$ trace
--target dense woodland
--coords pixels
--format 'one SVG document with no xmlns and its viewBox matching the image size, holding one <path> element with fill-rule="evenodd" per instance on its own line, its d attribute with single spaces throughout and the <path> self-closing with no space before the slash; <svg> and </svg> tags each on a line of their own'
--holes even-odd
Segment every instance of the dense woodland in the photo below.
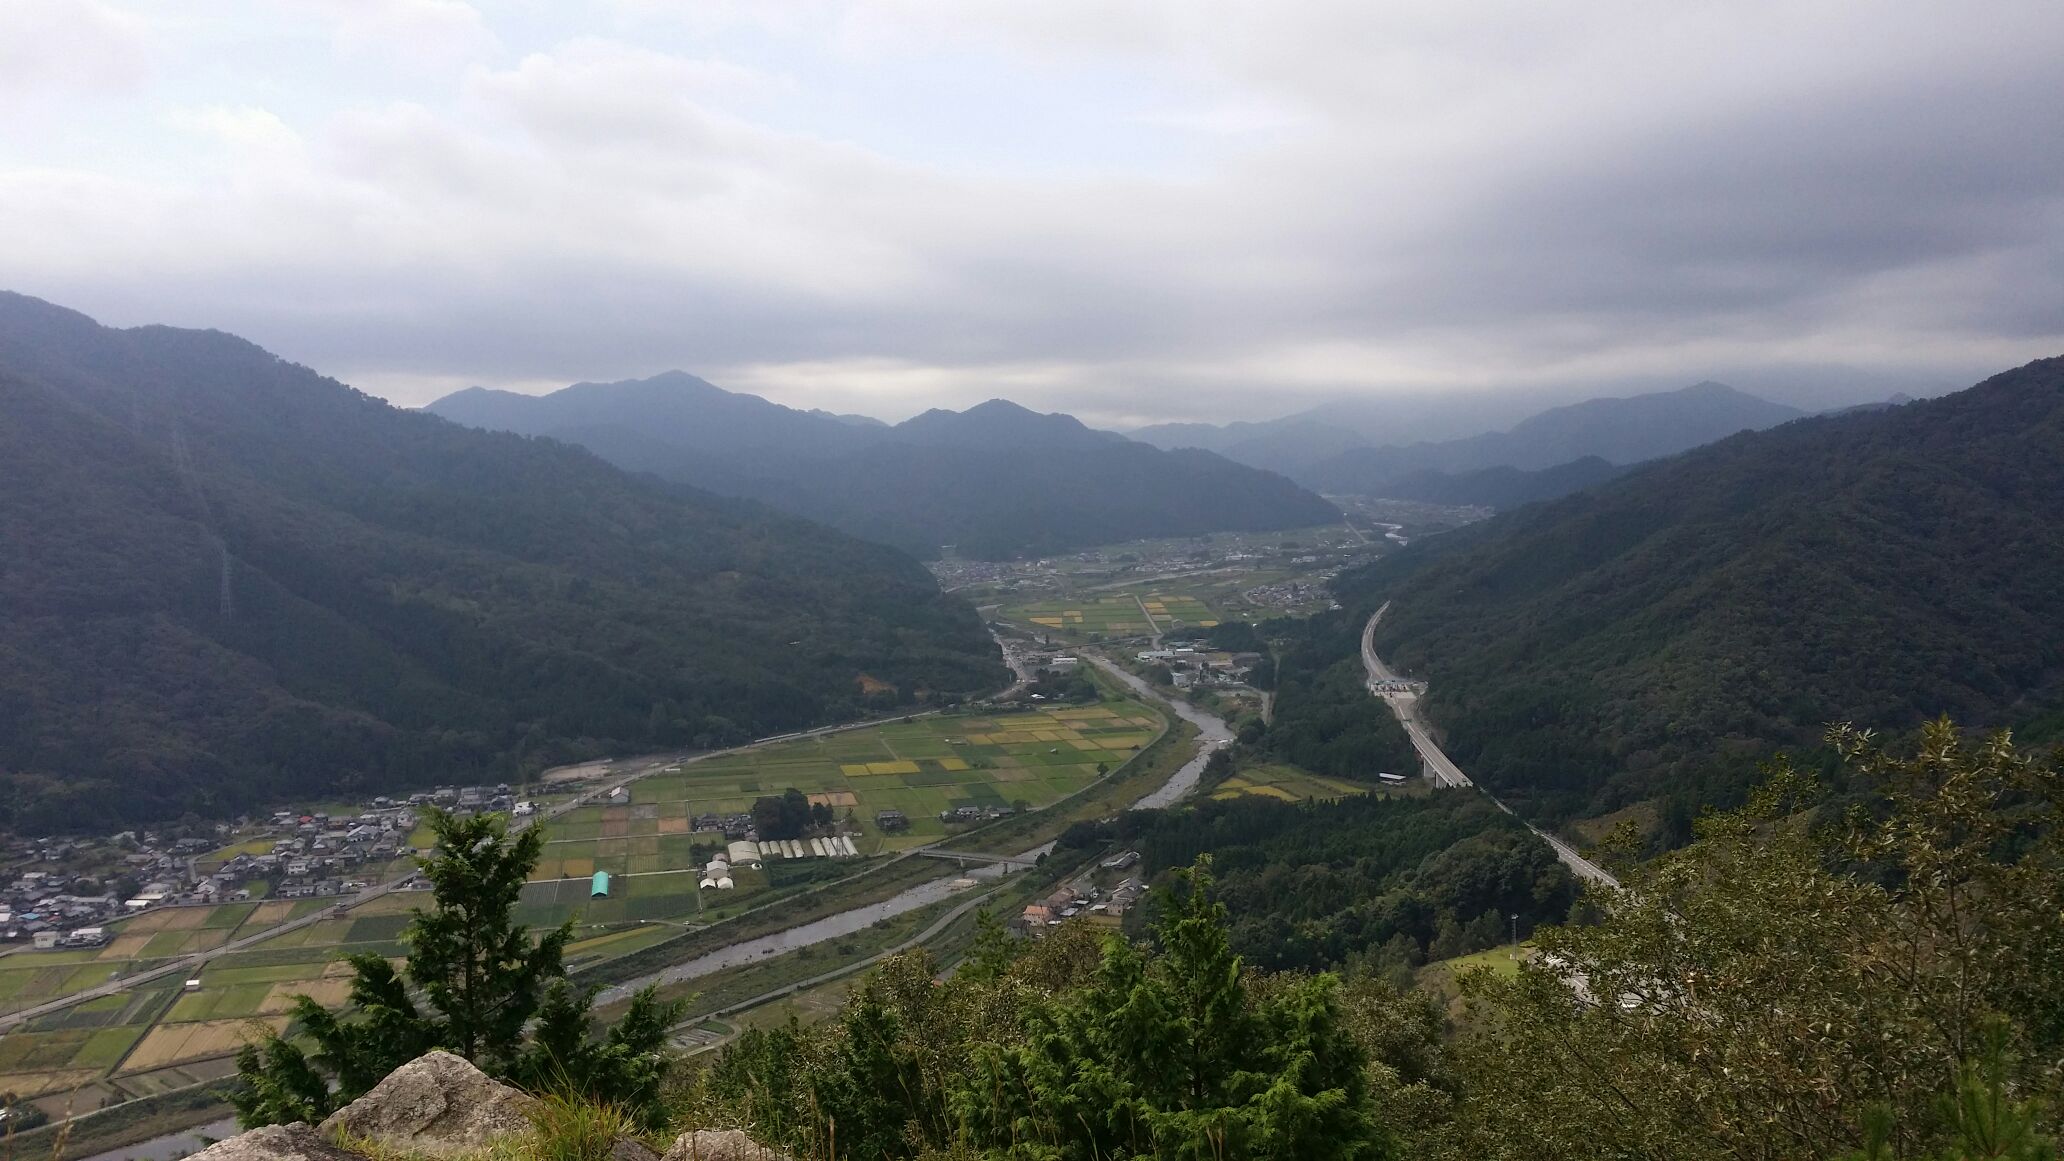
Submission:
<svg viewBox="0 0 2064 1161">
<path fill-rule="evenodd" d="M 1115 825 L 1116 838 L 1137 848 L 1149 875 L 1157 876 L 1210 855 L 1220 898 L 1229 907 L 1231 945 L 1250 962 L 1269 970 L 1328 970 L 1358 964 L 1380 972 L 1461 955 L 1507 941 L 1515 926 L 1523 936 L 1540 923 L 1561 923 L 1577 896 L 1577 883 L 1545 844 L 1477 793 L 1458 791 L 1406 797 L 1367 795 L 1297 804 L 1258 796 L 1203 801 L 1187 811 L 1129 813 Z"/>
<path fill-rule="evenodd" d="M 509 776 L 595 753 L 712 745 L 996 687 L 1007 678 L 978 617 L 909 557 L 753 505 L 629 476 L 575 447 L 477 431 L 391 407 L 225 334 L 157 328 L 117 331 L 31 298 L 0 299 L 0 730 L 0 823 L 39 831 L 233 810 L 293 798 Z"/>
<path fill-rule="evenodd" d="M 1301 621 L 1281 619 L 1267 623 L 1277 655 L 1273 722 L 1260 744 L 1271 755 L 1314 772 L 1373 782 L 1379 773 L 1417 774 L 1421 764 L 1408 736 L 1385 705 L 1368 692 L 1366 671 L 1359 653 L 1359 623 L 1348 612 L 1332 611 Z"/>
<path fill-rule="evenodd" d="M 748 497 L 926 557 L 951 544 L 959 555 L 981 558 L 1034 556 L 1133 539 L 1301 527 L 1332 522 L 1340 515 L 1330 503 L 1282 477 L 1195 449 L 1168 451 L 1087 427 L 1068 415 L 1041 415 L 999 399 L 959 412 L 932 410 L 893 427 L 787 408 L 756 397 L 726 391 L 677 371 L 645 380 L 577 385 L 540 398 L 470 388 L 431 405 L 431 410 L 470 425 L 575 441 L 617 464 L 726 494 Z"/>
<path fill-rule="evenodd" d="M 1770 752 L 1783 746 L 1825 763 L 1818 739 L 1827 722 L 1860 719 L 1903 730 L 1942 713 L 1981 725 L 2054 722 L 2064 689 L 2064 417 L 2064 359 L 2048 359 L 1937 400 L 1791 423 L 1665 460 L 1595 489 L 1423 541 L 1338 583 L 1349 627 L 1390 599 L 1376 642 L 1389 662 L 1432 682 L 1427 706 L 1458 763 L 1520 810 L 1551 821 L 1606 813 L 1660 799 L 1662 824 L 1684 838 L 1700 804 L 1737 802 Z"/>
<path fill-rule="evenodd" d="M 2064 945 L 2064 867 L 2057 766 L 1998 741 L 1966 743 L 1946 724 L 1890 754 L 1853 732 L 1832 739 L 1848 779 L 1867 793 L 1868 809 L 1842 812 L 1798 769 L 1779 769 L 1744 809 L 1706 818 L 1694 843 L 1628 872 L 1628 891 L 1592 897 L 1588 921 L 1534 932 L 1539 953 L 1514 972 L 1468 971 L 1456 1003 L 1401 988 L 1359 963 L 1343 975 L 1276 972 L 1239 950 L 1244 897 L 1227 867 L 1239 845 L 1215 855 L 1206 873 L 1172 872 L 1141 944 L 1072 927 L 1028 946 L 991 933 L 943 984 L 922 952 L 890 960 L 827 1022 L 756 1030 L 691 1066 L 672 1089 L 682 1123 L 740 1125 L 807 1158 L 1091 1160 L 1097 1158 L 1412 1158 L 1416 1161 L 1741 1161 L 1962 1161 L 2053 1158 L 2064 1086 L 2064 982 L 2053 966 Z"/>
<path fill-rule="evenodd" d="M 1630 469 L 1593 455 L 1548 468 L 1529 470 L 1504 465 L 1457 472 L 1429 469 L 1410 472 L 1381 484 L 1381 496 L 1445 505 L 1478 506 L 1502 510 L 1560 497 L 1603 483 L 1626 473 Z"/>
<path fill-rule="evenodd" d="M 894 956 L 870 972 L 828 1020 L 751 1027 L 716 1051 L 683 1061 L 665 1041 L 679 1010 L 647 990 L 605 1028 L 590 1028 L 589 992 L 567 984 L 560 959 L 572 925 L 534 934 L 511 922 L 516 899 L 541 845 L 536 830 L 512 836 L 498 817 L 432 818 L 439 840 L 424 864 L 434 893 L 407 928 L 408 962 L 355 956 L 351 1005 L 335 1011 L 301 999 L 292 1026 L 245 1049 L 234 1096 L 245 1125 L 317 1119 L 419 1052 L 441 1047 L 548 1098 L 524 1156 L 604 1161 L 629 1133 L 663 1145 L 686 1128 L 736 1127 L 805 1161 L 1084 1161 L 1165 1158 L 1517 1161 L 1813 1159 L 1817 1161 L 2039 1161 L 2054 1157 L 2064 1088 L 2064 774 L 2055 755 L 2020 752 L 2003 736 L 1973 740 L 1943 721 L 1889 747 L 1846 727 L 1827 738 L 1858 809 L 1843 809 L 1808 772 L 1780 763 L 1740 810 L 1706 816 L 1693 843 L 1626 871 L 1626 889 L 1592 892 L 1582 922 L 1538 927 L 1526 962 L 1461 972 L 1459 998 L 1401 987 L 1381 965 L 1350 960 L 1344 973 L 1275 970 L 1240 949 L 1241 912 L 1257 902 L 1234 868 L 1271 844 L 1298 857 L 1411 860 L 1414 853 L 1339 846 L 1342 827 L 1201 807 L 1133 819 L 1158 860 L 1209 844 L 1220 853 L 1163 871 L 1138 938 L 1076 923 L 1024 940 L 982 915 L 970 951 L 949 973 L 923 950 Z M 1371 828 L 1422 846 L 1456 795 L 1364 805 Z M 1423 856 L 1417 876 L 1461 885 L 1485 876 Z"/>
</svg>

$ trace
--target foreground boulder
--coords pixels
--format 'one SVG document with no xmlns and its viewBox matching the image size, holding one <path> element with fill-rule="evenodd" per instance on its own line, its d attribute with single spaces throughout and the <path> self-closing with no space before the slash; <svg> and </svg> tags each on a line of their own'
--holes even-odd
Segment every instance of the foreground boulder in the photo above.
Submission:
<svg viewBox="0 0 2064 1161">
<path fill-rule="evenodd" d="M 392 1072 L 368 1093 L 326 1118 L 316 1131 L 332 1140 L 340 1135 L 369 1140 L 387 1148 L 419 1154 L 450 1155 L 478 1150 L 503 1137 L 531 1132 L 536 1099 L 488 1077 L 471 1063 L 446 1051 L 432 1051 Z"/>
<path fill-rule="evenodd" d="M 477 1158 L 499 1140 L 530 1137 L 536 1130 L 532 1117 L 539 1100 L 489 1077 L 465 1059 L 443 1051 L 433 1051 L 392 1072 L 373 1089 L 312 1128 L 305 1123 L 261 1127 L 219 1143 L 194 1156 L 207 1161 L 368 1161 L 351 1147 L 364 1143 L 378 1156 Z M 608 1161 L 793 1161 L 786 1153 L 761 1146 L 743 1132 L 700 1130 L 681 1135 L 663 1157 L 629 1136 L 612 1142 Z"/>
<path fill-rule="evenodd" d="M 765 1147 L 752 1140 L 746 1133 L 738 1130 L 697 1130 L 681 1135 L 664 1155 L 663 1161 L 791 1161 L 787 1153 Z"/>
<path fill-rule="evenodd" d="M 329 1161 L 364 1161 L 364 1159 L 333 1144 L 304 1122 L 261 1127 L 213 1145 L 194 1155 L 189 1161 Z"/>
</svg>

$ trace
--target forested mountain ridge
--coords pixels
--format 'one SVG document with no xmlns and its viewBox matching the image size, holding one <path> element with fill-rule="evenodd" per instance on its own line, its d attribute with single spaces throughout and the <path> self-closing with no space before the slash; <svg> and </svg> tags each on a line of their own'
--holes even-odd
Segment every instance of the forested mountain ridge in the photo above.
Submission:
<svg viewBox="0 0 2064 1161">
<path fill-rule="evenodd" d="M 1631 469 L 1627 466 L 1613 464 L 1597 456 L 1587 456 L 1553 467 L 1530 470 L 1504 466 L 1457 472 L 1424 469 L 1394 478 L 1382 487 L 1385 497 L 1439 504 L 1483 506 L 1501 510 L 1559 497 L 1614 479 Z"/>
<path fill-rule="evenodd" d="M 1535 472 L 1592 456 L 1620 466 L 1672 454 L 1745 430 L 1760 430 L 1807 414 L 1800 409 L 1761 398 L 1709 380 L 1676 390 L 1578 400 L 1541 409 L 1540 395 L 1518 392 L 1409 394 L 1336 401 L 1276 420 L 1215 425 L 1198 423 L 1158 424 L 1129 433 L 1158 447 L 1206 447 L 1241 463 L 1283 473 L 1308 486 L 1330 493 L 1387 494 L 1395 481 L 1417 472 L 1466 473 L 1502 466 Z"/>
<path fill-rule="evenodd" d="M 1944 713 L 1970 725 L 2009 725 L 2041 714 L 2064 687 L 2064 403 L 2064 359 L 2051 358 L 2002 374 L 1958 394 L 1893 408 L 1798 421 L 1645 466 L 1612 483 L 1437 537 L 1340 580 L 1339 595 L 1357 617 L 1391 600 L 1375 640 L 1386 660 L 1432 682 L 1427 706 L 1458 763 L 1517 807 L 1548 820 L 1600 814 L 1643 800 L 1664 799 L 1666 821 L 1681 831 L 1699 803 L 1730 800 L 1753 776 L 1753 765 L 1779 746 L 1812 747 L 1829 721 L 1863 721 L 1898 730 Z"/>
<path fill-rule="evenodd" d="M 618 465 L 769 504 L 925 556 L 948 544 L 969 556 L 1037 555 L 1136 538 L 1299 527 L 1337 520 L 1333 506 L 1288 480 L 1203 451 L 1168 452 L 1088 427 L 1066 414 L 1041 415 L 998 399 L 959 412 L 932 410 L 892 427 L 854 423 L 723 390 L 682 372 L 611 384 L 583 384 L 537 398 L 473 388 L 430 404 L 429 410 L 460 422 L 579 443 Z"/>
<path fill-rule="evenodd" d="M 0 296 L 0 671 L 0 822 L 50 829 L 195 812 L 216 814 L 294 795 L 493 777 L 609 750 L 704 745 L 858 715 L 875 706 L 986 689 L 1004 675 L 977 616 L 907 557 L 761 508 L 629 476 L 575 447 L 467 429 L 432 416 L 398 410 L 226 334 L 155 327 L 118 331 L 30 297 Z"/>
<path fill-rule="evenodd" d="M 1505 431 L 1489 432 L 1464 439 L 1351 449 L 1295 473 L 1300 482 L 1327 492 L 1387 495 L 1393 483 L 1421 472 L 1466 473 L 1497 466 L 1538 471 L 1592 456 L 1620 466 L 1685 451 L 1746 430 L 1762 430 L 1805 415 L 1802 411 L 1708 381 L 1675 391 L 1620 398 L 1594 399 L 1541 412 Z"/>
</svg>

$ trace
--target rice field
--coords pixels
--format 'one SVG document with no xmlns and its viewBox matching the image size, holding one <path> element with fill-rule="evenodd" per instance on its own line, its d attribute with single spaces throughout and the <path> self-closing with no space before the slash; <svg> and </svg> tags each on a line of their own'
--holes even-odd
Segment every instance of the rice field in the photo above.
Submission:
<svg viewBox="0 0 2064 1161">
<path fill-rule="evenodd" d="M 733 867 L 734 888 L 720 893 L 697 886 L 702 862 L 725 844 L 719 832 L 694 830 L 698 816 L 747 813 L 755 799 L 795 788 L 857 829 L 860 855 L 888 853 L 947 835 L 940 812 L 962 806 L 1044 807 L 1096 780 L 1099 767 L 1114 768 L 1153 738 L 1162 726 L 1157 713 L 1135 702 L 1121 701 L 1089 706 L 982 716 L 933 717 L 798 741 L 689 764 L 631 784 L 626 802 L 582 808 L 549 824 L 543 857 L 523 898 L 526 920 L 545 923 L 577 912 L 584 924 L 707 917 L 709 908 L 737 909 L 757 894 L 853 870 L 830 858 L 766 858 L 761 868 Z M 882 810 L 901 810 L 911 822 L 906 831 L 883 834 L 874 820 Z M 599 870 L 612 875 L 610 898 L 590 898 L 590 879 Z"/>
<path fill-rule="evenodd" d="M 693 829 L 697 815 L 748 812 L 754 799 L 794 787 L 853 823 L 862 856 L 891 852 L 947 834 L 938 812 L 960 805 L 1046 806 L 1094 781 L 1100 764 L 1115 769 L 1163 728 L 1159 713 L 1138 702 L 1119 700 L 1078 708 L 920 718 L 715 757 L 630 783 L 626 803 L 585 807 L 546 824 L 544 856 L 518 907 L 521 921 L 541 926 L 574 919 L 579 928 L 568 959 L 585 960 L 626 954 L 672 933 L 666 925 L 630 926 L 641 920 L 712 920 L 789 891 L 862 869 L 860 859 L 777 859 L 732 869 L 735 889 L 721 892 L 698 888 L 700 862 L 723 838 Z M 398 957 L 409 910 L 428 898 L 401 891 L 214 960 L 199 971 L 200 987 L 188 992 L 182 979 L 165 979 L 44 1016 L 0 1038 L 0 1088 L 28 1095 L 64 1092 L 114 1076 L 124 1085 L 146 1083 L 150 1071 L 226 1056 L 257 1026 L 282 1027 L 295 993 L 332 1005 L 346 998 L 349 951 Z M 0 1009 L 19 1009 L 82 990 L 171 957 L 203 949 L 335 906 L 335 900 L 282 900 L 157 909 L 111 925 L 112 940 L 101 948 L 0 955 Z M 906 833 L 882 834 L 874 816 L 885 809 L 903 810 L 912 824 Z M 590 878 L 597 869 L 612 873 L 610 897 L 590 898 Z"/>
<path fill-rule="evenodd" d="M 1284 801 L 1324 800 L 1372 792 L 1376 787 L 1319 775 L 1289 765 L 1268 765 L 1242 770 L 1222 782 L 1209 794 L 1212 799 L 1223 800 L 1244 796 L 1268 797 Z"/>
<path fill-rule="evenodd" d="M 1183 592 L 1143 590 L 1049 600 L 1004 607 L 1004 618 L 1088 640 L 1145 635 L 1217 626 L 1226 615 L 1195 595 Z"/>
</svg>

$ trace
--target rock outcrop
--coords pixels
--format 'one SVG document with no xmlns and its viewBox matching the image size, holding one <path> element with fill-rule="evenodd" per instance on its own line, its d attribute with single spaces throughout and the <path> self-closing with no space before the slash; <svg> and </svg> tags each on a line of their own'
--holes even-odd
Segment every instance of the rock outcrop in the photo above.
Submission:
<svg viewBox="0 0 2064 1161">
<path fill-rule="evenodd" d="M 609 1161 L 661 1161 L 661 1154 L 634 1138 L 620 1137 L 612 1144 Z"/>
<path fill-rule="evenodd" d="M 538 1105 L 535 1098 L 490 1078 L 465 1059 L 444 1051 L 432 1051 L 391 1073 L 368 1093 L 329 1116 L 317 1130 L 332 1140 L 341 1134 L 411 1153 L 447 1156 L 481 1149 L 498 1138 L 532 1131 L 531 1111 Z"/>
<path fill-rule="evenodd" d="M 217 1143 L 194 1155 L 188 1161 L 364 1161 L 364 1159 L 335 1145 L 304 1122 L 261 1127 Z"/>
<path fill-rule="evenodd" d="M 740 1130 L 697 1130 L 682 1134 L 664 1156 L 663 1161 L 790 1161 L 789 1154 L 762 1146 Z"/>
<path fill-rule="evenodd" d="M 214 1145 L 194 1157 L 208 1161 L 368 1161 L 351 1147 L 362 1142 L 380 1156 L 478 1158 L 494 1143 L 536 1132 L 531 1113 L 539 1106 L 537 1099 L 489 1077 L 466 1060 L 444 1051 L 433 1051 L 394 1071 L 364 1096 L 341 1109 L 313 1128 L 304 1123 L 262 1127 Z M 700 1130 L 681 1135 L 663 1157 L 636 1139 L 625 1137 L 613 1142 L 607 1161 L 792 1161 L 786 1153 L 762 1147 L 743 1132 Z"/>
</svg>

